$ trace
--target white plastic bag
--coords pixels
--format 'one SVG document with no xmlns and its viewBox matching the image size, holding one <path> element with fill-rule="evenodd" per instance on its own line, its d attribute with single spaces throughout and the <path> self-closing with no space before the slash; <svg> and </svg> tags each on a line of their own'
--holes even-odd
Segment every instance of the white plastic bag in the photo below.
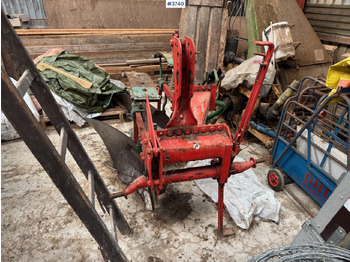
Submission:
<svg viewBox="0 0 350 262">
<path fill-rule="evenodd" d="M 253 219 L 260 220 L 271 220 L 275 222 L 279 220 L 280 203 L 274 196 L 274 192 L 270 189 L 261 184 L 252 169 L 245 170 L 245 172 L 233 175 L 230 177 L 225 185 L 224 192 L 224 203 L 230 215 L 238 226 L 244 229 L 248 229 Z M 216 180 L 210 179 L 203 179 L 195 181 L 198 187 L 216 203 L 218 199 L 218 185 Z M 237 156 L 234 162 L 240 162 L 245 161 Z M 193 166 L 203 166 L 203 160 L 201 163 Z M 211 163 L 208 161 L 207 165 Z"/>
<path fill-rule="evenodd" d="M 259 64 L 262 60 L 262 56 L 255 56 L 245 61 L 237 67 L 231 69 L 226 73 L 225 77 L 222 81 L 221 86 L 227 90 L 233 89 L 238 87 L 238 85 L 244 83 L 245 87 L 252 88 L 253 85 L 260 66 Z M 275 77 L 276 71 L 273 65 L 270 63 L 269 67 L 264 80 L 264 84 L 261 89 L 260 93 L 263 97 L 267 95 L 270 89 Z"/>
</svg>

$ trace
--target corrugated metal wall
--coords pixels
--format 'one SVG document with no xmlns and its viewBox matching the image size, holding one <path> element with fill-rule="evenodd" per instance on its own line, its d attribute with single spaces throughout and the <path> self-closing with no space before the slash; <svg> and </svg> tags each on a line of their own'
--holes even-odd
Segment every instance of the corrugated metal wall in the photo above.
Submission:
<svg viewBox="0 0 350 262">
<path fill-rule="evenodd" d="M 45 19 L 46 17 L 43 2 L 43 0 L 1 0 L 2 8 L 4 10 L 5 14 L 27 14 L 30 19 Z"/>
<path fill-rule="evenodd" d="M 305 14 L 313 28 L 321 40 L 343 44 L 350 45 L 350 0 L 308 0 L 305 6 L 304 11 Z"/>
</svg>

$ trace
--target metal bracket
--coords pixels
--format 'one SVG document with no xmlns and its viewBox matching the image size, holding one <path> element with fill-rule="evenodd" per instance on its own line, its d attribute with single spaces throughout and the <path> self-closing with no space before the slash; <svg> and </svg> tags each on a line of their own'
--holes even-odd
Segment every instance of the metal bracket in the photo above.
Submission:
<svg viewBox="0 0 350 262">
<path fill-rule="evenodd" d="M 340 225 L 333 233 L 326 242 L 327 244 L 331 244 L 336 245 L 346 236 L 346 232 Z"/>
</svg>

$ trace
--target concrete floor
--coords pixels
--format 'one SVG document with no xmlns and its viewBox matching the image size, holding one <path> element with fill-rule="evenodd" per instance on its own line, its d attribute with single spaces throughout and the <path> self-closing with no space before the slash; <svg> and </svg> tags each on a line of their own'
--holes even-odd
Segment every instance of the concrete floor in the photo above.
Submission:
<svg viewBox="0 0 350 262">
<path fill-rule="evenodd" d="M 117 202 L 133 230 L 133 234 L 125 236 L 118 233 L 120 246 L 130 261 L 245 261 L 267 249 L 290 244 L 305 221 L 312 218 L 284 191 L 274 194 L 281 203 L 280 219 L 279 223 L 258 221 L 254 221 L 248 231 L 237 227 L 226 211 L 224 215 L 224 227 L 234 229 L 235 234 L 227 239 L 217 235 L 217 205 L 201 192 L 193 181 L 169 185 L 167 192 L 159 198 L 159 208 L 154 212 L 145 211 L 143 203 L 137 194 L 132 195 L 126 199 L 118 199 Z M 23 142 L 18 140 L 12 142 L 2 143 L 1 153 L 1 258 L 5 261 L 103 261 L 98 246 L 91 236 Z M 123 188 L 111 164 L 108 152 L 100 138 L 91 127 L 74 129 L 112 193 Z M 240 147 L 244 150 L 238 155 L 247 161 L 251 156 L 258 158 L 269 153 L 256 139 L 251 139 Z M 87 193 L 87 181 L 69 153 L 67 154 L 67 163 Z M 288 187 L 296 194 L 316 213 L 319 208 L 316 203 L 294 184 L 289 184 Z M 266 175 L 269 168 L 268 163 L 261 163 L 254 171 L 262 183 L 266 184 Z M 58 136 L 54 130 L 46 131 L 54 144 L 58 144 Z M 131 128 L 132 124 L 128 122 L 123 124 L 112 124 L 126 132 Z M 106 218 L 108 226 L 110 221 Z"/>
</svg>

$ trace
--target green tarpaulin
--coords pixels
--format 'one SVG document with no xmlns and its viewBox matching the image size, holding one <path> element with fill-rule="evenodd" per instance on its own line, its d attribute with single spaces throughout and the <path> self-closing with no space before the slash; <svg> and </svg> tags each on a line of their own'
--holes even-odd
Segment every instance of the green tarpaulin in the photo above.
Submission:
<svg viewBox="0 0 350 262">
<path fill-rule="evenodd" d="M 64 75 L 48 69 L 43 70 L 41 74 L 46 83 L 53 92 L 70 102 L 81 108 L 85 109 L 90 113 L 97 112 L 101 112 L 105 110 L 109 104 L 112 95 L 118 92 L 123 92 L 127 90 L 118 87 L 110 82 L 110 75 L 100 68 L 96 67 L 94 63 L 87 58 L 65 52 L 55 55 L 42 58 L 39 63 L 43 62 L 77 77 L 92 83 L 91 88 L 85 88 L 75 81 Z"/>
</svg>

